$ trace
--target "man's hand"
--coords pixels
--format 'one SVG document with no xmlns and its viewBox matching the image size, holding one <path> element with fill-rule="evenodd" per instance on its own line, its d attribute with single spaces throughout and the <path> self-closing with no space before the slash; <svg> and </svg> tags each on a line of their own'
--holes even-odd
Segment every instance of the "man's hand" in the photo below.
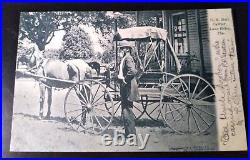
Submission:
<svg viewBox="0 0 250 160">
<path fill-rule="evenodd" d="M 126 82 L 124 77 L 120 77 L 120 79 L 118 75 L 119 82 L 120 80 L 121 85 L 126 85 L 128 83 Z"/>
</svg>

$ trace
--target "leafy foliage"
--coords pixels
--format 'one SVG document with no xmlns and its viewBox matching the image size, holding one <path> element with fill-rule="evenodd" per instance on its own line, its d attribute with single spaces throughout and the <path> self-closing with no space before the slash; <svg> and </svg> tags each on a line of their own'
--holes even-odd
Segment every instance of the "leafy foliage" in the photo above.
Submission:
<svg viewBox="0 0 250 160">
<path fill-rule="evenodd" d="M 75 26 L 71 28 L 71 30 L 66 33 L 63 38 L 64 44 L 63 50 L 61 53 L 59 58 L 62 59 L 66 59 L 79 58 L 88 59 L 92 57 L 93 55 L 93 50 L 91 46 L 91 41 L 88 34 L 82 29 L 78 27 Z"/>
<path fill-rule="evenodd" d="M 27 38 L 33 42 L 37 45 L 40 51 L 44 50 L 46 45 L 51 41 L 54 36 L 54 32 L 60 30 L 69 30 L 71 25 L 78 24 L 81 20 L 81 14 L 77 16 L 78 12 L 22 12 L 20 16 L 20 29 L 19 39 L 22 40 L 25 38 Z"/>
<path fill-rule="evenodd" d="M 135 17 L 136 16 L 132 14 L 128 14 L 125 12 L 116 12 L 104 11 L 102 12 L 95 12 L 96 16 L 95 14 L 96 17 L 94 21 L 92 21 L 92 25 L 96 28 L 96 32 L 102 37 L 99 38 L 99 42 L 102 48 L 105 50 L 101 58 L 103 63 L 109 63 L 115 60 L 115 55 L 113 46 L 113 36 L 115 33 L 115 23 L 117 23 L 117 28 L 126 28 L 131 27 L 136 25 Z"/>
<path fill-rule="evenodd" d="M 59 59 L 60 54 L 62 53 L 62 49 L 46 49 L 45 53 L 44 54 L 45 59 L 46 58 L 55 59 Z"/>
<path fill-rule="evenodd" d="M 22 12 L 20 16 L 20 29 L 19 40 L 23 40 L 27 37 L 31 42 L 35 43 L 40 51 L 44 51 L 47 44 L 49 44 L 55 35 L 55 32 L 61 30 L 65 30 L 66 34 L 64 38 L 64 45 L 62 53 L 60 53 L 61 58 L 67 59 L 70 58 L 88 58 L 92 57 L 93 51 L 91 48 L 91 43 L 87 33 L 80 29 L 76 29 L 81 25 L 86 25 L 94 27 L 99 36 L 98 40 L 100 45 L 105 51 L 104 53 L 105 55 L 102 60 L 106 62 L 114 60 L 112 57 L 114 57 L 113 46 L 113 41 L 112 39 L 115 32 L 115 22 L 117 22 L 117 28 L 124 28 L 128 27 L 135 26 L 135 14 L 128 14 L 125 12 L 117 12 L 105 11 L 91 12 L 93 11 L 85 12 L 50 12 Z M 97 58 L 101 59 L 102 57 L 100 53 Z"/>
<path fill-rule="evenodd" d="M 29 42 L 27 46 L 27 41 L 24 41 L 19 40 L 18 43 L 17 54 L 18 56 L 23 55 L 28 55 L 34 52 L 34 47 L 32 47 L 32 44 L 31 46 Z M 26 42 L 26 44 L 24 43 Z"/>
<path fill-rule="evenodd" d="M 115 52 L 114 54 L 111 50 L 108 50 L 104 51 L 104 52 L 102 56 L 102 61 L 103 63 L 107 63 L 114 62 L 115 58 Z"/>
</svg>

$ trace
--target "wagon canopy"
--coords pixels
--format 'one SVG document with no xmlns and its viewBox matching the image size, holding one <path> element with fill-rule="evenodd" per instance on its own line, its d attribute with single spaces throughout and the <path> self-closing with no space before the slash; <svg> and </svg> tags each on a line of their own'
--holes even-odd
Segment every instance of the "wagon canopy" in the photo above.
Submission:
<svg viewBox="0 0 250 160">
<path fill-rule="evenodd" d="M 167 31 L 164 29 L 155 27 L 147 26 L 142 26 L 140 27 L 134 27 L 123 29 L 119 29 L 117 32 L 114 36 L 113 40 L 116 41 L 120 41 L 125 40 L 129 41 L 142 40 L 150 39 L 155 40 L 164 40 L 164 42 L 167 38 Z"/>
<path fill-rule="evenodd" d="M 136 40 L 143 41 L 152 41 L 150 42 L 157 40 L 162 40 L 166 42 L 169 46 L 173 57 L 175 62 L 176 62 L 177 73 L 179 73 L 181 69 L 181 65 L 179 60 L 170 41 L 167 36 L 167 32 L 165 29 L 149 26 L 142 26 L 138 27 L 134 27 L 123 29 L 119 29 L 114 36 L 113 41 L 138 41 Z M 148 60 L 150 61 L 152 57 L 153 56 L 157 56 L 156 52 L 156 48 L 157 48 L 156 46 L 153 52 L 150 56 L 151 58 Z M 144 65 L 144 70 L 145 68 L 148 65 Z M 143 63 L 145 64 L 149 63 L 147 62 Z M 145 55 L 147 54 L 146 52 Z"/>
</svg>

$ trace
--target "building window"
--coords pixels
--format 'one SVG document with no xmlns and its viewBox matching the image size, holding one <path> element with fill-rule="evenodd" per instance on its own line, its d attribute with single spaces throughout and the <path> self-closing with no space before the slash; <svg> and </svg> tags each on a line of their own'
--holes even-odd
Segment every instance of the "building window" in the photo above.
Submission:
<svg viewBox="0 0 250 160">
<path fill-rule="evenodd" d="M 187 34 L 187 28 L 186 17 L 185 12 L 180 12 L 182 13 L 173 14 L 172 17 L 172 35 L 173 45 L 174 49 L 178 56 L 179 55 L 186 55 L 188 52 Z"/>
</svg>

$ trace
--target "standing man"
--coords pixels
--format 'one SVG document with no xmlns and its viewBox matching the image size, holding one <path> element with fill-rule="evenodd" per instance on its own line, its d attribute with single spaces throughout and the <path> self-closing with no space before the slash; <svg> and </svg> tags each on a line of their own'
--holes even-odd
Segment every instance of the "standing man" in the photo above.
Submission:
<svg viewBox="0 0 250 160">
<path fill-rule="evenodd" d="M 119 54 L 122 59 L 120 65 L 118 78 L 120 82 L 120 92 L 121 100 L 122 112 L 122 116 L 124 124 L 125 132 L 125 136 L 128 137 L 130 133 L 131 134 L 136 134 L 135 123 L 135 118 L 134 114 L 132 110 L 133 106 L 133 101 L 135 101 L 139 100 L 138 84 L 137 83 L 136 76 L 137 72 L 133 58 L 131 55 L 132 51 L 132 47 L 128 45 L 119 46 L 120 50 Z"/>
</svg>

